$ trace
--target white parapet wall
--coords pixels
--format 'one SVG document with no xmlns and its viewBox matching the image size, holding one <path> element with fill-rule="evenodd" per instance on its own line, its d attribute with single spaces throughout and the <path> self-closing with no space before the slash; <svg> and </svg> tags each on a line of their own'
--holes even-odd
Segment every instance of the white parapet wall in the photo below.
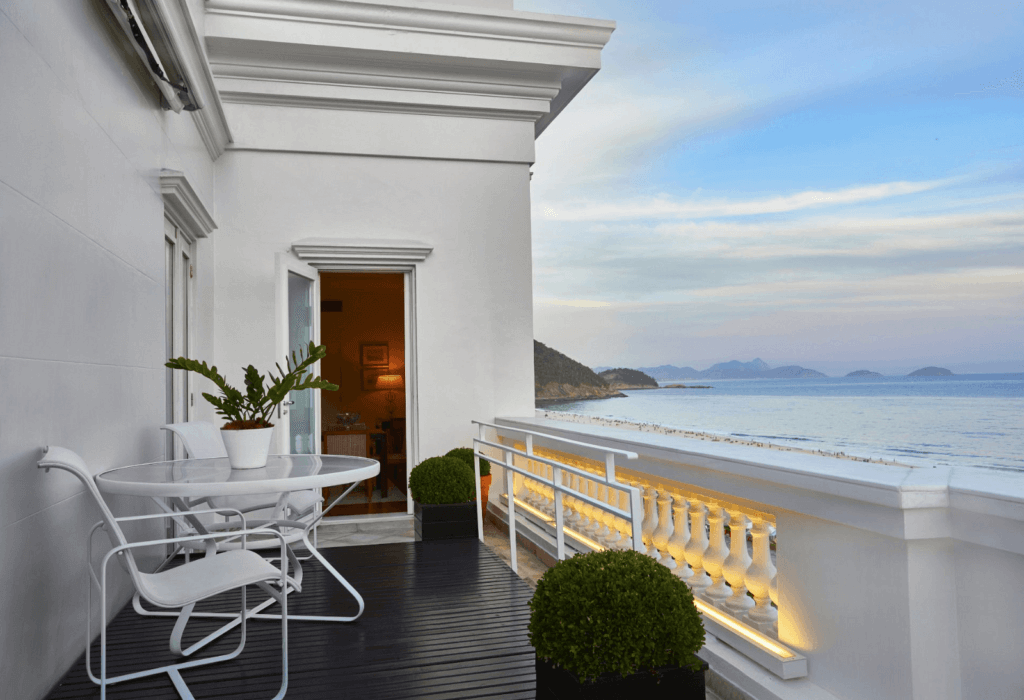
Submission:
<svg viewBox="0 0 1024 700">
<path fill-rule="evenodd" d="M 1024 607 L 1013 583 L 1024 579 L 1024 475 L 974 468 L 910 468 L 625 429 L 531 417 L 496 420 L 502 427 L 542 432 L 554 437 L 637 453 L 640 459 L 617 466 L 619 479 L 645 489 L 644 541 L 649 552 L 692 583 L 697 600 L 719 620 L 705 613 L 707 631 L 717 636 L 706 650 L 713 669 L 756 698 L 953 699 L 1024 697 L 1024 674 L 1017 661 L 1024 644 Z M 727 630 L 733 619 L 763 632 L 799 657 L 775 659 Z M 750 530 L 751 552 L 723 538 L 724 523 Z M 526 480 L 515 496 L 543 505 L 544 489 Z M 558 452 L 567 460 L 565 442 L 533 437 L 534 448 Z M 589 527 L 603 544 L 614 537 L 615 523 Z M 599 457 L 577 449 L 577 465 Z M 744 586 L 752 592 L 754 605 L 743 606 Z M 769 580 L 773 605 L 767 607 L 763 587 Z M 769 556 L 769 538 L 778 549 Z"/>
</svg>

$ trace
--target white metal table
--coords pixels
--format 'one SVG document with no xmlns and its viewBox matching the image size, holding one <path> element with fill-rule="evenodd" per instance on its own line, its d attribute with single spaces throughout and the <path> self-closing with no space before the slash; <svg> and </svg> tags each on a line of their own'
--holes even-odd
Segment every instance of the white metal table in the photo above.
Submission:
<svg viewBox="0 0 1024 700">
<path fill-rule="evenodd" d="M 104 493 L 167 499 L 177 503 L 210 497 L 243 496 L 277 494 L 282 503 L 289 492 L 350 484 L 349 488 L 306 524 L 293 523 L 303 528 L 302 541 L 308 550 L 358 602 L 359 611 L 352 617 L 289 615 L 289 619 L 325 622 L 352 622 L 364 611 L 364 601 L 356 589 L 324 558 L 310 541 L 309 534 L 326 512 L 362 481 L 376 476 L 380 470 L 379 461 L 367 458 L 338 455 L 271 455 L 265 467 L 254 469 L 232 469 L 227 458 L 193 460 L 189 459 L 150 463 L 111 469 L 96 476 L 97 487 Z M 192 613 L 192 617 L 213 617 L 228 618 L 234 620 L 189 648 L 189 654 L 221 636 L 241 622 L 239 614 L 203 612 Z M 261 613 L 275 600 L 269 599 L 247 611 L 246 618 L 280 620 L 280 615 Z M 144 610 L 137 595 L 133 603 L 137 613 L 150 616 L 178 616 L 175 612 Z M 301 566 L 297 557 L 291 556 L 291 560 L 296 569 L 296 580 L 301 582 Z M 192 521 L 193 526 L 201 527 L 198 522 Z"/>
</svg>

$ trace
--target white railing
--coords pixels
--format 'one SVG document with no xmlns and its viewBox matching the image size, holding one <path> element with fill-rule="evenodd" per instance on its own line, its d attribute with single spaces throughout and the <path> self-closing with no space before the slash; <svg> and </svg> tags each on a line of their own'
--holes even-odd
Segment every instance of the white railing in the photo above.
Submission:
<svg viewBox="0 0 1024 700">
<path fill-rule="evenodd" d="M 616 455 L 635 462 L 637 453 L 513 426 L 476 422 L 482 433 L 473 445 L 478 460 L 483 457 L 505 470 L 502 479 L 507 499 L 512 562 L 515 569 L 515 528 L 517 507 L 555 525 L 558 560 L 565 558 L 563 531 L 591 549 L 636 549 L 664 565 L 688 585 L 709 630 L 735 647 L 744 648 L 749 656 L 781 678 L 795 678 L 807 675 L 807 659 L 779 642 L 777 576 L 774 560 L 775 516 L 761 504 L 702 489 L 694 484 L 649 474 L 635 467 L 615 469 Z M 492 428 L 498 436 L 494 442 L 483 438 L 484 428 Z M 483 452 L 481 447 L 502 452 L 503 462 Z"/>
<path fill-rule="evenodd" d="M 642 535 L 642 505 L 639 488 L 617 482 L 615 459 L 636 460 L 637 453 L 592 445 L 528 430 L 514 429 L 474 420 L 480 433 L 474 441 L 474 465 L 478 493 L 480 493 L 480 458 L 502 467 L 503 492 L 507 497 L 511 567 L 517 572 L 516 507 L 521 507 L 553 525 L 557 560 L 566 559 L 565 534 L 595 549 L 613 548 L 646 551 Z M 536 436 L 566 447 L 604 453 L 604 470 L 590 470 L 536 454 L 533 443 Z M 524 449 L 486 439 L 486 429 L 521 435 L 524 440 Z M 478 498 L 478 533 L 483 541 L 483 508 L 487 506 Z M 500 451 L 504 459 L 497 459 L 480 448 Z M 515 457 L 521 457 L 526 462 L 517 466 Z M 517 489 L 516 475 L 520 478 Z"/>
</svg>

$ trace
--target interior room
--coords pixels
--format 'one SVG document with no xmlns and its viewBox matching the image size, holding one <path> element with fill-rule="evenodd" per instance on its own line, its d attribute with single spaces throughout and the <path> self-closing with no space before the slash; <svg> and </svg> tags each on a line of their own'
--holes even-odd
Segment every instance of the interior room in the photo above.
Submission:
<svg viewBox="0 0 1024 700">
<path fill-rule="evenodd" d="M 404 275 L 399 273 L 323 272 L 320 276 L 321 343 L 327 347 L 327 355 L 321 362 L 321 376 L 339 386 L 338 392 L 321 392 L 322 449 L 324 454 L 346 454 L 372 457 L 381 463 L 381 474 L 372 482 L 359 486 L 340 503 L 328 512 L 329 516 L 398 512 L 407 511 L 406 482 L 408 472 L 405 445 L 406 430 L 405 329 Z M 328 488 L 324 495 L 328 504 L 335 495 Z"/>
</svg>

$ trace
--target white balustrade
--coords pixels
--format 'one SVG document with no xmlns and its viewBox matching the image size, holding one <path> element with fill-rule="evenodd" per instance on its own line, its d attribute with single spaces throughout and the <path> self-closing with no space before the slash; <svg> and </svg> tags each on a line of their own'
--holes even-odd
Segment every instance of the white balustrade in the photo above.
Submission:
<svg viewBox="0 0 1024 700">
<path fill-rule="evenodd" d="M 769 603 L 776 600 L 778 594 L 772 595 L 772 590 L 775 585 L 776 569 L 771 559 L 768 522 L 755 517 L 751 531 L 753 555 L 752 562 L 746 572 L 745 584 L 754 597 L 754 607 L 747 611 L 748 622 L 763 632 L 770 632 L 777 622 L 777 610 Z"/>
<path fill-rule="evenodd" d="M 741 618 L 755 603 L 746 593 L 745 577 L 752 560 L 747 548 L 746 531 L 748 519 L 740 510 L 727 509 L 730 525 L 730 545 L 729 554 L 722 566 L 723 574 L 731 589 L 732 596 L 723 603 L 724 608 L 733 615 Z"/>
<path fill-rule="evenodd" d="M 672 536 L 668 542 L 668 551 L 676 563 L 675 574 L 685 580 L 693 577 L 693 572 L 685 558 L 685 548 L 689 540 L 689 529 L 687 517 L 688 513 L 687 501 L 681 496 L 675 494 L 673 507 L 674 519 L 674 527 Z"/>
<path fill-rule="evenodd" d="M 696 499 L 690 501 L 689 513 L 690 517 L 690 538 L 684 550 L 684 555 L 693 572 L 693 576 L 686 581 L 696 595 L 712 584 L 711 580 L 705 571 L 703 561 L 704 553 L 708 546 L 709 541 L 706 529 L 706 514 L 705 505 Z"/>
<path fill-rule="evenodd" d="M 662 486 L 657 501 L 659 524 L 652 534 L 652 543 L 661 556 L 662 564 L 673 571 L 677 566 L 675 561 L 669 554 L 668 547 L 669 539 L 672 533 L 671 504 L 673 499 Z"/>
<path fill-rule="evenodd" d="M 724 527 L 726 516 L 724 509 L 719 505 L 712 503 L 708 508 L 709 545 L 703 556 L 704 567 L 711 579 L 712 583 L 702 594 L 705 600 L 717 606 L 732 594 L 726 585 L 722 570 L 723 563 L 729 554 L 725 544 Z"/>
<path fill-rule="evenodd" d="M 653 532 L 657 527 L 656 490 L 652 487 L 648 487 L 644 489 L 643 504 L 645 518 L 642 525 L 642 536 L 643 542 L 647 549 L 646 554 L 659 561 L 662 558 L 653 544 Z"/>
</svg>

